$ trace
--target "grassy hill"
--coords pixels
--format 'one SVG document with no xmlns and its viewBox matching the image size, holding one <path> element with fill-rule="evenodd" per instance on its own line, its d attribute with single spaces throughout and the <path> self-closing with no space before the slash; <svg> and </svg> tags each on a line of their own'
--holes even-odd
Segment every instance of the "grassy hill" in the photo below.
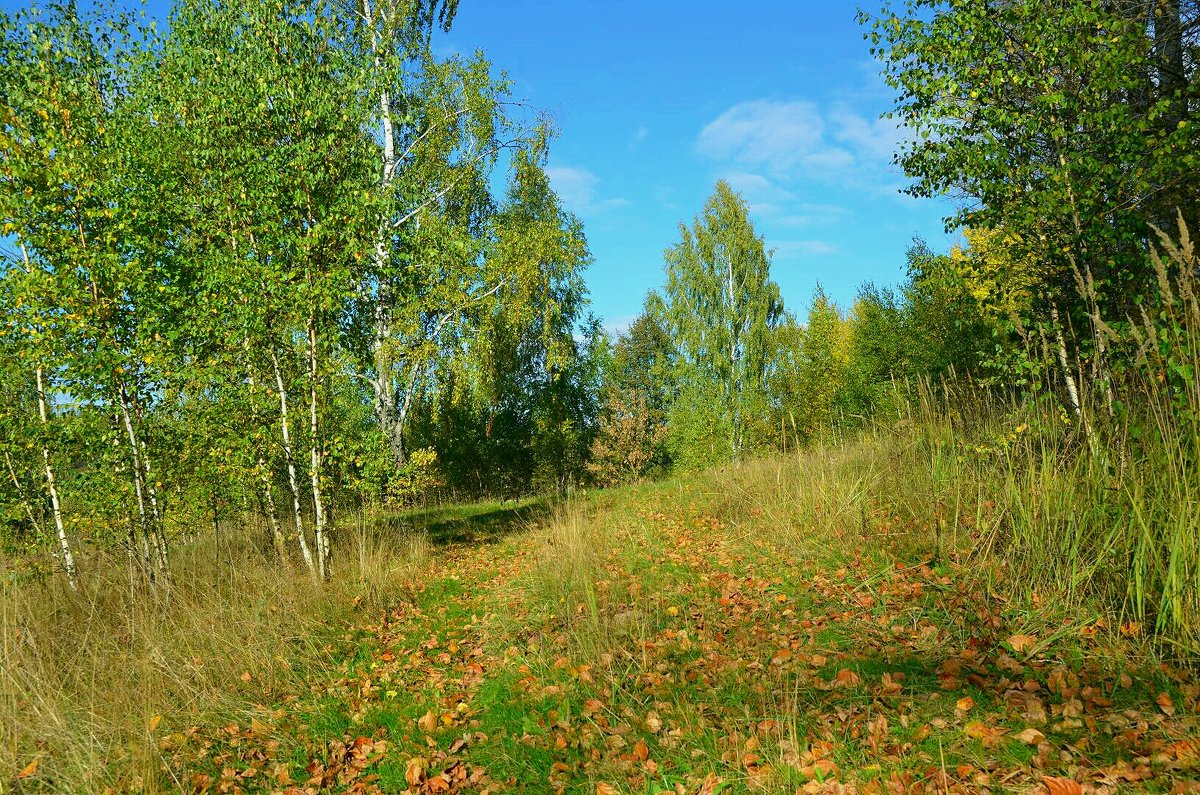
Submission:
<svg viewBox="0 0 1200 795">
<path fill-rule="evenodd" d="M 860 441 L 644 485 L 575 495 L 566 501 L 455 506 L 361 522 L 343 538 L 341 579 L 323 587 L 265 564 L 240 565 L 248 551 L 225 547 L 193 549 L 171 605 L 156 608 L 133 599 L 120 581 L 94 583 L 84 599 L 46 585 L 5 591 L 0 753 L 11 792 L 508 792 L 639 793 L 1043 791 L 1062 793 L 1142 790 L 1187 792 L 1200 772 L 1196 682 L 1157 656 L 1135 624 L 1116 625 L 1085 599 L 1043 594 L 1016 580 L 1002 554 L 981 545 L 985 516 L 938 522 L 898 437 Z"/>
</svg>

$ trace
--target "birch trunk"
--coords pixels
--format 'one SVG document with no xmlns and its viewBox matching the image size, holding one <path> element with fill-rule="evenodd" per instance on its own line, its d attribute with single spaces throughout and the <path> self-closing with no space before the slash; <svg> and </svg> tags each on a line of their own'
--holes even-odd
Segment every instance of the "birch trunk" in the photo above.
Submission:
<svg viewBox="0 0 1200 795">
<path fill-rule="evenodd" d="M 264 504 L 267 513 L 271 534 L 272 545 L 277 557 L 283 562 L 287 561 L 286 539 L 283 533 L 274 498 L 271 474 L 270 469 L 263 454 L 261 443 L 255 442 L 256 469 L 261 481 Z M 247 373 L 250 392 L 252 411 L 254 415 L 254 426 L 258 427 L 259 413 L 255 396 L 257 389 L 256 379 L 252 368 L 247 363 Z"/>
<path fill-rule="evenodd" d="M 73 591 L 78 589 L 77 571 L 74 558 L 65 529 L 59 496 L 49 448 L 43 443 L 42 453 L 44 472 L 52 510 L 64 570 Z M 43 377 L 43 368 L 39 365 L 35 372 L 40 421 L 43 427 L 49 426 L 49 419 Z"/>
<path fill-rule="evenodd" d="M 321 486 L 321 470 L 323 456 L 320 443 L 319 410 L 318 402 L 319 390 L 319 378 L 318 343 L 315 317 L 310 314 L 307 325 L 308 336 L 310 432 L 310 470 L 312 495 L 313 499 L 316 549 L 318 558 L 318 571 L 321 579 L 328 579 L 330 558 L 329 531 Z"/>
<path fill-rule="evenodd" d="M 291 442 L 288 412 L 288 394 L 279 362 L 277 353 L 272 348 L 271 357 L 280 401 L 281 421 L 281 433 L 288 475 L 289 488 L 292 496 L 294 526 L 303 559 L 311 574 L 317 575 L 317 569 L 310 549 L 307 542 L 303 525 L 301 502 L 293 448 Z"/>
<path fill-rule="evenodd" d="M 144 573 L 152 587 L 156 589 L 160 576 L 165 577 L 167 572 L 159 567 L 166 558 L 165 550 L 160 549 L 160 537 L 152 526 L 153 518 L 147 507 L 148 501 L 146 491 L 145 472 L 142 461 L 142 447 L 133 420 L 129 396 L 122 382 L 118 378 L 117 383 L 118 402 L 121 420 L 126 431 L 133 477 L 141 536 L 142 558 Z"/>
<path fill-rule="evenodd" d="M 1097 448 L 1097 444 L 1083 410 L 1078 385 L 1070 365 L 1067 345 L 1060 321 L 1057 305 L 1051 305 L 1051 317 L 1055 327 L 1056 343 L 1059 364 L 1066 388 L 1072 412 L 1084 433 L 1090 446 L 1094 452 Z"/>
<path fill-rule="evenodd" d="M 144 440 L 138 439 L 141 447 L 141 458 L 152 520 L 151 528 L 158 565 L 161 572 L 165 574 L 169 572 L 168 549 L 164 532 L 165 525 L 160 508 L 158 496 L 158 489 L 152 473 L 150 458 Z"/>
<path fill-rule="evenodd" d="M 406 457 L 402 438 L 403 420 L 398 414 L 392 376 L 393 362 L 389 346 L 391 332 L 390 323 L 394 300 L 385 272 L 389 256 L 388 247 L 391 225 L 389 219 L 385 214 L 376 231 L 373 252 L 373 265 L 379 281 L 374 319 L 373 364 L 377 375 L 372 381 L 376 419 L 387 440 L 394 459 L 398 465 L 403 465 Z M 379 189 L 381 195 L 388 195 L 393 184 L 397 165 L 395 129 L 391 111 L 391 96 L 387 88 L 380 88 L 378 100 L 379 123 L 382 142 L 382 156 Z M 370 0 L 362 0 L 361 5 L 364 22 L 371 29 L 371 50 L 373 67 L 377 75 L 383 74 L 380 29 Z"/>
</svg>

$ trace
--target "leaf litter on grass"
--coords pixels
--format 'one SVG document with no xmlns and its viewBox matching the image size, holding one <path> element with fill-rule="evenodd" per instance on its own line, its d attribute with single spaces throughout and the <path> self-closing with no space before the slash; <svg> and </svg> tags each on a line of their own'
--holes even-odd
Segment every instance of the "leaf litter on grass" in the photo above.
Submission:
<svg viewBox="0 0 1200 795">
<path fill-rule="evenodd" d="M 557 591 L 537 587 L 535 569 L 554 571 L 556 552 L 532 529 L 487 545 L 451 544 L 431 563 L 413 599 L 347 628 L 344 674 L 267 709 L 242 725 L 172 734 L 162 747 L 195 792 L 620 793 L 851 792 L 873 793 L 1005 791 L 1099 793 L 1133 790 L 1192 793 L 1200 768 L 1196 715 L 1200 689 L 1190 675 L 1161 664 L 1120 667 L 1122 635 L 1029 615 L 984 586 L 969 562 L 903 561 L 906 552 L 856 528 L 802 547 L 762 526 L 735 526 L 695 492 L 641 489 L 638 509 L 611 500 L 589 516 L 604 529 L 591 540 L 593 560 Z"/>
</svg>

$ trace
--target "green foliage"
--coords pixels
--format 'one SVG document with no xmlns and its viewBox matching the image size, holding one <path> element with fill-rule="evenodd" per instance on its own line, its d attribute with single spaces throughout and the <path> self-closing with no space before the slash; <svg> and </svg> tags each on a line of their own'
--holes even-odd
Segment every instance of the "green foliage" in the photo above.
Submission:
<svg viewBox="0 0 1200 795">
<path fill-rule="evenodd" d="M 545 175 L 547 127 L 511 116 L 506 87 L 483 56 L 435 58 L 429 37 L 452 20 L 456 2 L 351 4 L 177 0 L 162 38 L 105 9 L 83 18 L 70 3 L 0 17 L 0 223 L 18 251 L 1 265 L 5 392 L 0 414 L 8 457 L 0 504 L 9 537 L 47 536 L 50 463 L 56 463 L 69 535 L 136 549 L 149 583 L 168 578 L 168 548 L 226 520 L 262 515 L 278 556 L 291 557 L 292 542 L 313 570 L 328 575 L 329 538 L 341 509 L 390 500 L 411 502 L 466 459 L 445 456 L 448 444 L 409 444 L 414 411 L 459 403 L 465 391 L 482 407 L 512 405 L 510 445 L 498 448 L 481 491 L 501 491 L 511 470 L 524 488 L 560 487 L 582 472 L 597 413 L 598 371 L 581 272 L 590 259 L 580 223 L 561 210 Z M 492 196 L 492 173 L 506 163 L 512 175 L 507 199 Z M 474 448 L 490 444 L 491 421 L 470 427 Z M 44 381 L 49 416 L 37 412 L 35 373 Z"/>
<path fill-rule="evenodd" d="M 677 353 L 675 372 L 682 389 L 671 409 L 671 446 L 677 463 L 686 466 L 738 457 L 762 443 L 750 433 L 753 416 L 765 404 L 771 329 L 779 322 L 783 309 L 777 285 L 769 279 L 770 260 L 761 237 L 755 233 L 745 201 L 721 180 L 691 227 L 680 224 L 680 242 L 666 252 L 667 283 L 661 300 L 655 302 Z"/>
</svg>

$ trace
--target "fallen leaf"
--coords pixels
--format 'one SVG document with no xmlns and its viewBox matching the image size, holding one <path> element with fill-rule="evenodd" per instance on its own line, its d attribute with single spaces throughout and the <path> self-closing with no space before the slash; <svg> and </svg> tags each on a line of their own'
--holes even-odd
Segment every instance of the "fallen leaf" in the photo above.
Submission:
<svg viewBox="0 0 1200 795">
<path fill-rule="evenodd" d="M 1045 740 L 1045 735 L 1040 731 L 1031 727 L 1013 735 L 1014 738 L 1027 745 L 1036 746 Z"/>
<path fill-rule="evenodd" d="M 1002 728 L 990 727 L 979 721 L 974 721 L 964 726 L 964 733 L 973 738 L 980 740 L 985 747 L 991 747 L 997 745 L 1004 732 Z"/>
<path fill-rule="evenodd" d="M 1017 634 L 1010 637 L 1007 642 L 1015 653 L 1022 654 L 1033 648 L 1036 643 L 1036 637 L 1031 635 L 1023 634 Z"/>
<path fill-rule="evenodd" d="M 1169 694 L 1164 692 L 1157 697 L 1156 702 L 1165 715 L 1169 716 L 1174 716 L 1175 712 L 1175 707 Z"/>
<path fill-rule="evenodd" d="M 245 683 L 249 683 L 252 678 L 251 674 L 247 671 L 240 676 L 241 681 Z"/>
<path fill-rule="evenodd" d="M 834 678 L 832 683 L 835 688 L 850 687 L 858 685 L 861 681 L 859 676 L 854 672 L 843 667 Z"/>
<path fill-rule="evenodd" d="M 643 762 L 648 758 L 648 748 L 646 744 L 643 740 L 639 739 L 634 745 L 632 754 L 635 761 Z"/>
<path fill-rule="evenodd" d="M 973 698 L 969 696 L 967 696 L 960 699 L 956 702 L 956 708 L 958 711 L 965 712 L 970 710 L 975 706 L 975 702 Z"/>
<path fill-rule="evenodd" d="M 406 768 L 405 778 L 409 785 L 413 787 L 418 787 L 424 778 L 425 766 L 425 760 L 422 758 L 412 758 L 407 761 Z"/>
<path fill-rule="evenodd" d="M 35 759 L 13 777 L 18 780 L 30 777 L 36 773 L 38 769 L 40 760 Z"/>
<path fill-rule="evenodd" d="M 431 711 L 429 711 L 417 721 L 419 727 L 427 734 L 432 733 L 437 729 L 438 723 L 438 717 Z"/>
<path fill-rule="evenodd" d="M 714 772 L 710 772 L 704 780 L 697 794 L 698 795 L 714 795 L 716 788 L 720 785 L 721 781 Z"/>
<path fill-rule="evenodd" d="M 1060 777 L 1044 776 L 1042 782 L 1050 795 L 1082 795 L 1082 785 L 1073 779 L 1065 777 Z"/>
<path fill-rule="evenodd" d="M 823 781 L 837 776 L 839 772 L 838 766 L 830 759 L 821 758 L 816 760 L 813 764 L 801 768 L 800 773 L 810 779 L 818 779 Z"/>
<path fill-rule="evenodd" d="M 612 785 L 605 782 L 599 782 L 596 786 L 596 795 L 619 795 L 619 791 Z"/>
<path fill-rule="evenodd" d="M 162 719 L 161 715 L 153 715 L 149 720 L 147 724 L 147 729 L 149 733 L 153 733 L 157 729 L 160 724 Z"/>
</svg>

